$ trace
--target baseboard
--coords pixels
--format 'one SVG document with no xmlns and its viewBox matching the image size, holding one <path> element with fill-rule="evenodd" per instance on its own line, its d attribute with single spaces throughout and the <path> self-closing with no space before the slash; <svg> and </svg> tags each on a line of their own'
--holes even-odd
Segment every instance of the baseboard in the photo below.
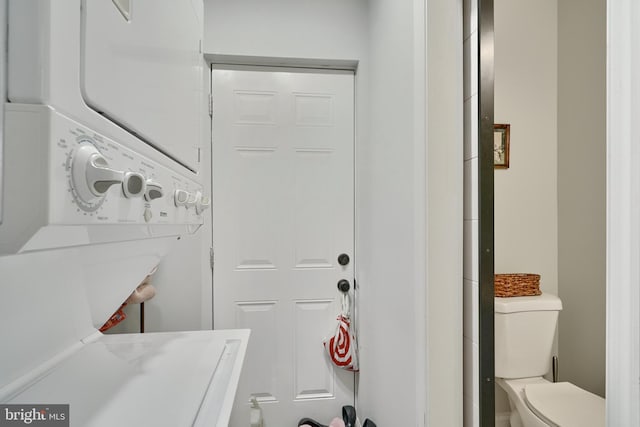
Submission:
<svg viewBox="0 0 640 427">
<path fill-rule="evenodd" d="M 495 420 L 495 427 L 510 427 L 510 413 L 508 412 L 504 412 L 502 413 L 496 413 Z"/>
</svg>

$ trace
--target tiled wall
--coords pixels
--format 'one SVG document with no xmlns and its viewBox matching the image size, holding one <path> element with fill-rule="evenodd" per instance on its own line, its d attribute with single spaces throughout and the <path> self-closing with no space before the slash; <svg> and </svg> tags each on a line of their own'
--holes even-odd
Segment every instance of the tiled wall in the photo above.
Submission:
<svg viewBox="0 0 640 427">
<path fill-rule="evenodd" d="M 463 49 L 464 59 L 464 285 L 464 427 L 479 427 L 479 387 L 478 383 L 479 371 L 478 336 L 478 266 L 478 110 L 478 43 L 477 20 L 478 0 L 464 0 L 464 7 Z"/>
</svg>

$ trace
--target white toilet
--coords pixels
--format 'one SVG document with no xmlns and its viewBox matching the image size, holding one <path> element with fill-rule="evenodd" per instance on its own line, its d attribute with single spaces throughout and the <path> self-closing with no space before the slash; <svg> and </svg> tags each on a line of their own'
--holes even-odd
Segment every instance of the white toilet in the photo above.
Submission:
<svg viewBox="0 0 640 427">
<path fill-rule="evenodd" d="M 494 299 L 495 321 L 495 370 L 496 382 L 508 394 L 511 410 L 511 427 L 546 427 L 550 426 L 571 427 L 605 427 L 605 400 L 568 382 L 552 383 L 541 377 L 550 371 L 553 341 L 559 312 L 562 308 L 562 302 L 557 296 L 543 293 L 539 296 L 500 298 Z"/>
</svg>

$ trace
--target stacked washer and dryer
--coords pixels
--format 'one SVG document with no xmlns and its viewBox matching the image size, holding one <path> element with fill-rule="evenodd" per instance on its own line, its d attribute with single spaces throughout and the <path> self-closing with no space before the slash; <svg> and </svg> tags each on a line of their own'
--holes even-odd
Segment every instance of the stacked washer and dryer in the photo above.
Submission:
<svg viewBox="0 0 640 427">
<path fill-rule="evenodd" d="M 170 250 L 180 236 L 196 233 L 203 223 L 203 213 L 209 206 L 209 197 L 203 192 L 200 151 L 207 112 L 206 69 L 201 52 L 203 5 L 202 0 L 6 0 L 6 9 L 7 56 L 2 64 L 7 76 L 0 174 L 0 359 L 0 405 L 69 405 L 70 426 L 227 426 L 250 332 L 245 330 L 103 335 L 97 330 Z"/>
</svg>

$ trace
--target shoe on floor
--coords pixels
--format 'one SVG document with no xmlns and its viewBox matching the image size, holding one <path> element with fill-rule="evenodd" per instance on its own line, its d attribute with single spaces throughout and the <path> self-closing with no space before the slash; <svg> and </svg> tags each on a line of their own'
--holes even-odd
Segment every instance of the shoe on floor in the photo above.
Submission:
<svg viewBox="0 0 640 427">
<path fill-rule="evenodd" d="M 355 427 L 356 421 L 356 411 L 354 407 L 350 405 L 347 405 L 342 407 L 342 415 L 345 426 L 346 427 Z"/>
<path fill-rule="evenodd" d="M 298 423 L 298 427 L 306 426 L 311 427 L 329 427 L 314 420 L 310 418 L 302 418 Z"/>
</svg>

